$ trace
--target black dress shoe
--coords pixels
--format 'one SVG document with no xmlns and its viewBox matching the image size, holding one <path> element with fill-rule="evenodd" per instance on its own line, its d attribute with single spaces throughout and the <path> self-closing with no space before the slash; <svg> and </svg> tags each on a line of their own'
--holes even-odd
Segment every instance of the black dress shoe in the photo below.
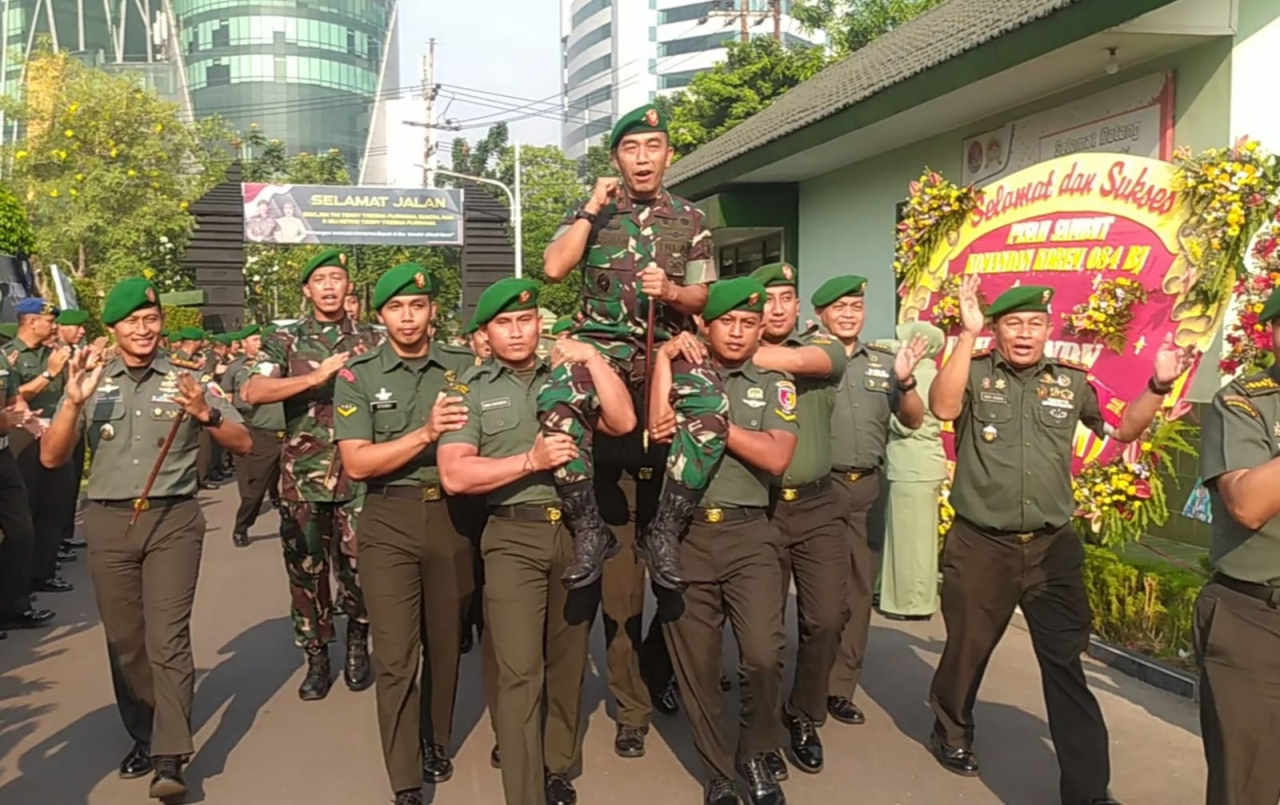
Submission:
<svg viewBox="0 0 1280 805">
<path fill-rule="evenodd" d="M 119 776 L 124 779 L 133 779 L 141 777 L 153 771 L 153 766 L 149 744 L 135 742 L 131 750 L 120 763 L 119 770 Z"/>
<path fill-rule="evenodd" d="M 781 782 L 789 779 L 789 769 L 786 762 L 783 757 L 780 750 L 775 750 L 764 753 L 765 764 L 773 775 L 775 780 Z"/>
<path fill-rule="evenodd" d="M 187 787 L 181 773 L 181 762 L 177 756 L 158 756 L 154 758 L 155 773 L 151 781 L 149 794 L 151 798 L 163 800 L 184 797 L 187 792 Z"/>
<path fill-rule="evenodd" d="M 74 590 L 74 585 L 59 576 L 55 576 L 47 580 L 35 583 L 32 588 L 37 592 L 54 593 L 69 592 Z"/>
<path fill-rule="evenodd" d="M 249 535 L 245 532 L 235 532 L 233 535 L 233 546 L 240 548 L 248 547 L 250 543 Z"/>
<path fill-rule="evenodd" d="M 73 538 L 62 541 L 62 547 L 64 548 L 73 550 L 87 548 L 87 541 L 79 538 Z"/>
<path fill-rule="evenodd" d="M 44 609 L 38 610 L 31 609 L 21 613 L 12 613 L 0 614 L 0 628 L 10 630 L 39 628 L 44 626 L 55 617 L 55 613 L 51 610 Z"/>
<path fill-rule="evenodd" d="M 861 725 L 865 723 L 865 716 L 858 706 L 846 697 L 827 697 L 827 712 L 837 720 L 843 723 L 853 725 Z"/>
<path fill-rule="evenodd" d="M 823 770 L 824 762 L 823 747 L 813 721 L 805 715 L 784 712 L 784 718 L 787 724 L 790 740 L 790 750 L 789 757 L 792 763 L 800 770 L 807 773 L 817 773 Z"/>
<path fill-rule="evenodd" d="M 930 737 L 930 743 L 933 755 L 943 768 L 955 774 L 968 777 L 977 776 L 980 770 L 979 765 L 973 752 L 966 749 L 947 746 L 935 731 Z"/>
<path fill-rule="evenodd" d="M 645 740 L 647 729 L 619 724 L 617 728 L 614 746 L 616 755 L 623 758 L 639 758 L 645 755 Z"/>
<path fill-rule="evenodd" d="M 707 783 L 704 792 L 704 805 L 740 805 L 740 801 L 735 790 L 733 781 L 725 777 L 715 776 Z"/>
<path fill-rule="evenodd" d="M 765 762 L 762 754 L 740 764 L 739 770 L 747 785 L 748 801 L 753 805 L 785 805 L 786 799 L 781 787 Z"/>
<path fill-rule="evenodd" d="M 449 781 L 453 774 L 453 766 L 452 762 L 443 746 L 436 744 L 424 744 L 424 754 L 423 771 L 425 782 L 438 784 Z"/>
<path fill-rule="evenodd" d="M 395 805 L 423 805 L 424 799 L 421 790 L 407 790 L 396 793 L 394 801 Z"/>
<path fill-rule="evenodd" d="M 57 561 L 65 563 L 74 562 L 78 559 L 76 554 L 68 549 L 60 549 L 56 555 Z"/>
<path fill-rule="evenodd" d="M 546 805 L 574 805 L 577 801 L 577 795 L 573 786 L 564 775 L 548 773 L 546 777 Z"/>
<path fill-rule="evenodd" d="M 660 691 L 651 691 L 651 700 L 654 708 L 663 714 L 669 716 L 677 714 L 680 710 L 680 706 L 676 693 L 676 684 L 674 679 L 668 682 Z"/>
<path fill-rule="evenodd" d="M 496 743 L 492 749 L 490 755 L 490 765 L 496 769 L 501 769 L 501 757 L 498 745 Z"/>
</svg>

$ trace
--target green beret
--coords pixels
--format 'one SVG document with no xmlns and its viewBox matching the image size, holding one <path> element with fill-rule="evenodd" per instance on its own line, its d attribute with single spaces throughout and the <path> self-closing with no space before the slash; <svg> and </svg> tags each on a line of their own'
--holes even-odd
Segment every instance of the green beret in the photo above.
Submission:
<svg viewBox="0 0 1280 805">
<path fill-rule="evenodd" d="M 573 318 L 569 316 L 565 316 L 556 320 L 551 329 L 551 335 L 557 335 L 572 328 L 574 324 Z"/>
<path fill-rule="evenodd" d="M 1054 293 L 1052 288 L 1044 286 L 1017 286 L 1006 291 L 997 297 L 986 310 L 986 316 L 993 319 L 1008 313 L 1021 312 L 1049 312 L 1049 305 Z"/>
<path fill-rule="evenodd" d="M 69 326 L 80 326 L 86 324 L 89 320 L 89 314 L 85 311 L 72 309 L 68 309 L 60 312 L 55 321 L 58 325 Z"/>
<path fill-rule="evenodd" d="M 111 327 L 143 307 L 159 307 L 159 292 L 152 282 L 142 277 L 134 277 L 123 280 L 116 284 L 106 296 L 100 317 L 103 324 Z"/>
<path fill-rule="evenodd" d="M 11 340 L 16 337 L 18 326 L 16 323 L 2 323 L 0 326 L 0 337 L 6 338 Z"/>
<path fill-rule="evenodd" d="M 1259 324 L 1268 324 L 1280 317 L 1280 289 L 1272 291 L 1269 297 L 1265 303 L 1263 309 L 1259 314 L 1258 321 Z"/>
<path fill-rule="evenodd" d="M 372 303 L 374 310 L 379 310 L 394 297 L 402 295 L 432 295 L 435 290 L 434 283 L 430 274 L 420 265 L 413 263 L 406 263 L 397 266 L 384 273 L 377 283 L 373 292 Z"/>
<path fill-rule="evenodd" d="M 798 287 L 798 271 L 789 263 L 780 262 L 763 265 L 749 275 L 765 287 L 783 286 Z"/>
<path fill-rule="evenodd" d="M 765 287 L 750 275 L 715 282 L 710 286 L 707 302 L 702 314 L 704 321 L 709 323 L 731 311 L 742 310 L 759 313 L 763 311 L 767 293 Z"/>
<path fill-rule="evenodd" d="M 636 133 L 668 133 L 668 123 L 667 116 L 655 105 L 645 105 L 629 112 L 618 120 L 612 131 L 610 139 L 610 151 L 616 149 L 624 136 Z"/>
<path fill-rule="evenodd" d="M 813 294 L 810 301 L 815 308 L 825 307 L 844 297 L 864 297 L 867 278 L 857 275 L 844 275 L 832 278 L 820 286 Z"/>
<path fill-rule="evenodd" d="M 303 284 L 307 283 L 311 275 L 319 268 L 332 266 L 341 268 L 346 272 L 348 260 L 347 254 L 339 249 L 326 249 L 315 256 L 304 267 L 300 281 Z"/>
<path fill-rule="evenodd" d="M 223 333 L 221 334 L 215 334 L 208 337 L 211 342 L 219 345 L 228 346 L 232 343 L 233 338 L 233 334 Z"/>
<path fill-rule="evenodd" d="M 262 336 L 269 336 L 274 334 L 280 329 L 278 325 L 272 324 L 267 324 L 262 329 Z"/>
<path fill-rule="evenodd" d="M 506 278 L 491 285 L 481 294 L 467 332 L 473 332 L 500 314 L 511 311 L 536 309 L 538 304 L 539 286 L 533 281 L 515 278 Z"/>
<path fill-rule="evenodd" d="M 263 328 L 259 325 L 251 325 L 242 329 L 239 334 L 239 340 L 244 340 L 244 339 L 255 335 L 259 335 L 263 334 Z"/>
<path fill-rule="evenodd" d="M 206 338 L 206 334 L 204 330 L 198 327 L 185 327 L 177 332 L 179 340 L 188 341 L 186 340 L 201 341 Z"/>
</svg>

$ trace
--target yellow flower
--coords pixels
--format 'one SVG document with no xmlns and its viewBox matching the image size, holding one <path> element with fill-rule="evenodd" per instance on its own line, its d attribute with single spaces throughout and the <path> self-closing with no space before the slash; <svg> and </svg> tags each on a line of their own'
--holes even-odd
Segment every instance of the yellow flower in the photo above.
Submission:
<svg viewBox="0 0 1280 805">
<path fill-rule="evenodd" d="M 153 269 L 149 268 L 145 268 L 143 271 L 143 277 L 149 280 L 154 277 L 154 273 Z"/>
<path fill-rule="evenodd" d="M 70 129 L 66 129 L 64 132 L 64 136 L 69 139 L 74 138 L 75 134 L 74 130 Z"/>
<path fill-rule="evenodd" d="M 109 154 L 110 158 L 115 158 L 117 157 L 119 153 L 118 149 L 114 148 L 112 148 Z"/>
<path fill-rule="evenodd" d="M 15 158 L 20 160 L 29 157 L 29 152 L 25 150 L 20 150 L 15 153 Z"/>
<path fill-rule="evenodd" d="M 137 176 L 137 172 L 133 169 L 129 169 L 127 172 L 127 176 L 131 178 L 133 178 Z"/>
<path fill-rule="evenodd" d="M 164 128 L 162 123 L 157 123 L 154 128 L 155 133 L 161 133 Z"/>
<path fill-rule="evenodd" d="M 74 102 L 69 105 L 68 112 L 71 114 L 75 114 L 78 110 L 80 106 L 79 102 Z"/>
<path fill-rule="evenodd" d="M 78 194 L 78 190 L 74 188 L 69 189 L 69 194 L 74 197 L 79 195 Z"/>
<path fill-rule="evenodd" d="M 189 207 L 189 206 L 188 202 L 184 201 L 182 202 L 181 202 L 179 206 L 181 211 L 186 211 Z"/>
<path fill-rule="evenodd" d="M 82 181 L 84 177 L 82 173 L 77 173 L 74 177 L 76 181 Z"/>
<path fill-rule="evenodd" d="M 50 196 L 56 198 L 60 196 L 59 191 L 55 188 L 51 190 L 50 190 L 49 194 Z"/>
</svg>

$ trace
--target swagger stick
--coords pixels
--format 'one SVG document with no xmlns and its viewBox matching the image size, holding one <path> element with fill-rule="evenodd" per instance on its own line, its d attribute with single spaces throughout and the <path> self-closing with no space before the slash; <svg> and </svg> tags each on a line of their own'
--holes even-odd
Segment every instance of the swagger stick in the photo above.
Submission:
<svg viewBox="0 0 1280 805">
<path fill-rule="evenodd" d="M 145 484 L 140 497 L 134 501 L 133 512 L 128 528 L 132 528 L 136 523 L 141 513 L 150 508 L 147 500 L 162 466 L 175 440 L 179 428 L 185 420 L 187 415 L 185 411 L 181 411 L 171 427 L 162 446 L 156 461 Z"/>
<path fill-rule="evenodd" d="M 650 429 L 647 417 L 654 352 L 655 302 L 650 298 L 648 308 L 646 338 L 645 368 L 643 384 L 643 393 L 641 411 L 642 420 L 644 429 L 642 439 L 644 453 L 648 453 L 650 438 Z"/>
</svg>

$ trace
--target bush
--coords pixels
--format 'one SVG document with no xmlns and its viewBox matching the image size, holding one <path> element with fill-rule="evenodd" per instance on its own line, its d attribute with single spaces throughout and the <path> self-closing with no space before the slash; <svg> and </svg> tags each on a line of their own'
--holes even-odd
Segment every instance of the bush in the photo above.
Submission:
<svg viewBox="0 0 1280 805">
<path fill-rule="evenodd" d="M 30 256 L 34 243 L 34 233 L 24 206 L 13 193 L 6 189 L 0 187 L 0 254 Z"/>
<path fill-rule="evenodd" d="M 201 311 L 194 307 L 178 307 L 164 304 L 163 309 L 165 320 L 164 326 L 166 330 L 175 330 L 187 327 L 202 327 L 203 319 Z"/>
<path fill-rule="evenodd" d="M 1104 548 L 1085 545 L 1084 581 L 1092 611 L 1094 633 L 1103 639 L 1124 647 L 1161 658 L 1182 661 L 1193 651 L 1194 604 L 1205 578 L 1190 571 L 1158 563 L 1131 562 Z"/>
</svg>

